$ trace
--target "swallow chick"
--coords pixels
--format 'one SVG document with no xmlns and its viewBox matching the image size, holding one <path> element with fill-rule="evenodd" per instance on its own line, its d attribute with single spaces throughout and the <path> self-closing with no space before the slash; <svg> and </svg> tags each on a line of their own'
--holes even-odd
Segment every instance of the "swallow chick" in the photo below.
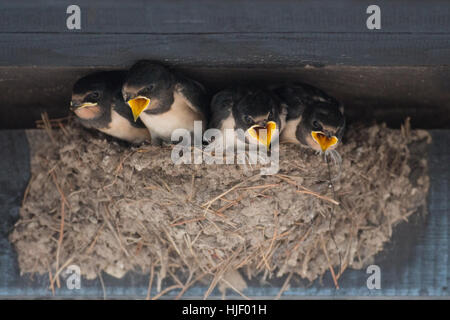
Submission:
<svg viewBox="0 0 450 320">
<path fill-rule="evenodd" d="M 123 97 L 131 110 L 135 121 L 141 119 L 150 132 L 153 139 L 157 139 L 160 142 L 171 142 L 171 138 L 172 132 L 176 129 L 182 128 L 187 130 L 192 134 L 194 130 L 194 121 L 202 121 L 202 129 L 206 128 L 208 117 L 208 113 L 207 104 L 205 98 L 205 90 L 202 85 L 195 81 L 187 78 L 182 75 L 171 72 L 165 67 L 159 64 L 148 61 L 140 61 L 131 67 L 122 88 Z"/>
<path fill-rule="evenodd" d="M 117 138 L 133 143 L 140 143 L 144 141 L 150 141 L 150 133 L 141 121 L 135 122 L 131 111 L 123 99 L 121 91 L 126 72 L 122 71 L 108 71 L 106 72 L 99 72 L 88 75 L 80 79 L 74 84 L 72 92 L 71 109 L 84 127 L 96 129 L 102 132 Z"/>
<path fill-rule="evenodd" d="M 342 138 L 345 126 L 345 118 L 343 114 L 343 105 L 334 98 L 328 95 L 324 92 L 312 86 L 304 84 L 291 85 L 279 87 L 273 90 L 287 106 L 287 114 L 286 125 L 280 136 L 280 143 L 294 143 L 303 145 L 324 153 L 335 149 Z"/>
<path fill-rule="evenodd" d="M 286 116 L 286 111 L 285 107 L 275 95 L 270 91 L 265 89 L 253 87 L 234 87 L 218 92 L 213 98 L 211 104 L 211 120 L 210 127 L 219 129 L 224 137 L 234 139 L 237 143 L 250 144 L 250 143 L 261 144 L 269 148 L 277 129 L 280 132 L 284 125 Z M 228 129 L 234 130 L 241 129 L 246 133 L 244 137 L 238 135 L 237 137 L 227 135 L 225 131 Z M 232 145 L 233 143 L 224 142 L 228 145 Z"/>
</svg>

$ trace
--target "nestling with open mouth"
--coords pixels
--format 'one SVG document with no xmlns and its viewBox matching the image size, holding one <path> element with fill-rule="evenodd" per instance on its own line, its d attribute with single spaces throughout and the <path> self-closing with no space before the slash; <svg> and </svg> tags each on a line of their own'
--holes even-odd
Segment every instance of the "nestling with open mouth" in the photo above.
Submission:
<svg viewBox="0 0 450 320">
<path fill-rule="evenodd" d="M 212 115 L 210 127 L 220 129 L 224 135 L 225 129 L 241 129 L 246 133 L 244 142 L 237 137 L 238 143 L 258 143 L 263 145 L 268 148 L 273 140 L 275 133 L 281 131 L 284 125 L 286 116 L 286 108 L 273 93 L 266 89 L 254 87 L 235 87 L 218 92 L 213 98 L 211 104 L 211 111 Z M 227 142 L 227 146 L 232 144 Z M 236 139 L 235 136 L 230 138 Z"/>
<path fill-rule="evenodd" d="M 182 128 L 187 130 L 192 133 L 194 129 L 194 121 L 202 121 L 203 129 L 207 126 L 208 112 L 207 103 L 205 99 L 205 91 L 202 85 L 182 75 L 170 71 L 165 67 L 159 64 L 144 60 L 138 62 L 132 66 L 128 73 L 124 84 L 122 90 L 123 97 L 131 110 L 135 120 L 141 119 L 150 132 L 152 137 L 152 143 L 159 144 L 164 141 L 170 143 L 172 133 L 175 129 Z"/>
<path fill-rule="evenodd" d="M 280 143 L 293 143 L 305 145 L 317 151 L 326 153 L 336 148 L 341 141 L 345 126 L 345 118 L 343 114 L 343 105 L 336 100 L 317 88 L 304 84 L 291 85 L 279 87 L 273 90 L 288 107 L 288 111 L 286 125 L 280 136 Z"/>
</svg>

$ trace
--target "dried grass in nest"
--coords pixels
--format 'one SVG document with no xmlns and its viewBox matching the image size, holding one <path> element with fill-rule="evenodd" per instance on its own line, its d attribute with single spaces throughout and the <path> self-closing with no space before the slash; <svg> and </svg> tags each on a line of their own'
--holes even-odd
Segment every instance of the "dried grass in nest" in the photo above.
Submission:
<svg viewBox="0 0 450 320">
<path fill-rule="evenodd" d="M 24 199 L 20 217 L 10 237 L 18 253 L 19 265 L 22 273 L 49 273 L 51 285 L 58 284 L 59 274 L 70 264 L 77 264 L 88 279 L 96 278 L 101 271 L 120 278 L 130 270 L 150 274 L 149 285 L 156 285 L 159 293 L 157 297 L 177 288 L 179 298 L 196 281 L 208 281 L 207 297 L 217 285 L 230 288 L 245 297 L 242 289 L 246 287 L 241 272 L 249 278 L 258 277 L 262 280 L 289 275 L 280 293 L 288 287 L 291 276 L 295 274 L 312 281 L 329 270 L 333 275 L 336 285 L 345 268 L 359 269 L 369 264 L 390 238 L 394 226 L 424 206 L 429 186 L 426 153 L 412 152 L 420 146 L 424 151 L 431 138 L 426 131 L 410 130 L 408 123 L 400 131 L 378 126 L 350 130 L 346 143 L 338 147 L 342 158 L 342 167 L 331 166 L 336 199 L 329 187 L 327 165 L 321 156 L 297 146 L 280 145 L 280 172 L 272 176 L 261 176 L 257 166 L 223 165 L 174 165 L 170 158 L 171 148 L 149 146 L 131 147 L 74 125 L 65 125 L 62 130 L 52 130 L 47 126 L 47 137 L 28 136 L 34 153 L 32 160 L 32 177 Z M 163 289 L 162 280 L 170 277 L 175 284 Z M 62 128 L 57 121 L 55 127 Z"/>
</svg>

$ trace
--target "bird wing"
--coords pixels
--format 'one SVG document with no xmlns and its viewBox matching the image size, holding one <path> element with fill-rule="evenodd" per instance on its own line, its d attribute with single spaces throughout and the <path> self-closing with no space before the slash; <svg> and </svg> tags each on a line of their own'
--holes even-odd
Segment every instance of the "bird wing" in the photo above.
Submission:
<svg viewBox="0 0 450 320">
<path fill-rule="evenodd" d="M 327 94 L 323 91 L 307 84 L 301 83 L 295 83 L 293 84 L 286 85 L 273 89 L 273 90 L 278 97 L 288 105 L 288 120 L 296 119 L 302 115 L 306 107 L 313 105 L 320 102 L 334 104 L 339 104 L 337 100 Z"/>
<path fill-rule="evenodd" d="M 232 111 L 232 108 L 235 102 L 235 93 L 231 90 L 223 90 L 214 95 L 211 102 L 211 121 L 209 127 L 214 128 L 220 128 L 223 121 L 229 117 Z"/>
<path fill-rule="evenodd" d="M 198 112 L 204 115 L 208 120 L 209 116 L 209 111 L 208 104 L 206 96 L 206 91 L 203 85 L 196 81 L 185 77 L 178 74 L 177 81 L 175 86 L 175 90 L 187 100 L 189 106 L 194 112 Z"/>
</svg>

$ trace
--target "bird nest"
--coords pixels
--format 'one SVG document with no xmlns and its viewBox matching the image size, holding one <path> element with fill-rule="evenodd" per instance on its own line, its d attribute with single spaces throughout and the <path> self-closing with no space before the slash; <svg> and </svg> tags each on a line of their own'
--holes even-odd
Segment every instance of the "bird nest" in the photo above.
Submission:
<svg viewBox="0 0 450 320">
<path fill-rule="evenodd" d="M 429 186 L 426 151 L 431 139 L 426 131 L 410 130 L 407 122 L 400 131 L 378 125 L 350 129 L 343 144 L 338 149 L 343 161 L 338 165 L 331 163 L 329 171 L 324 157 L 300 146 L 280 145 L 279 173 L 272 175 L 260 175 L 258 165 L 213 165 L 209 164 L 175 165 L 171 160 L 171 147 L 131 146 L 70 124 L 53 131 L 48 127 L 45 136 L 33 132 L 29 139 L 32 151 L 31 178 L 25 194 L 19 220 L 10 236 L 18 254 L 19 265 L 22 273 L 50 273 L 51 286 L 59 281 L 59 275 L 70 264 L 77 264 L 86 278 L 92 279 L 104 272 L 119 278 L 129 271 L 150 274 L 150 281 L 161 294 L 177 289 L 179 297 L 197 281 L 206 282 L 205 297 L 218 285 L 231 288 L 244 296 L 245 278 L 257 277 L 261 281 L 289 275 L 296 275 L 312 281 L 330 271 L 336 286 L 345 268 L 361 269 L 372 262 L 374 257 L 391 238 L 394 226 L 426 207 L 426 197 Z M 165 287 L 167 277 L 174 281 L 169 287 Z"/>
</svg>

